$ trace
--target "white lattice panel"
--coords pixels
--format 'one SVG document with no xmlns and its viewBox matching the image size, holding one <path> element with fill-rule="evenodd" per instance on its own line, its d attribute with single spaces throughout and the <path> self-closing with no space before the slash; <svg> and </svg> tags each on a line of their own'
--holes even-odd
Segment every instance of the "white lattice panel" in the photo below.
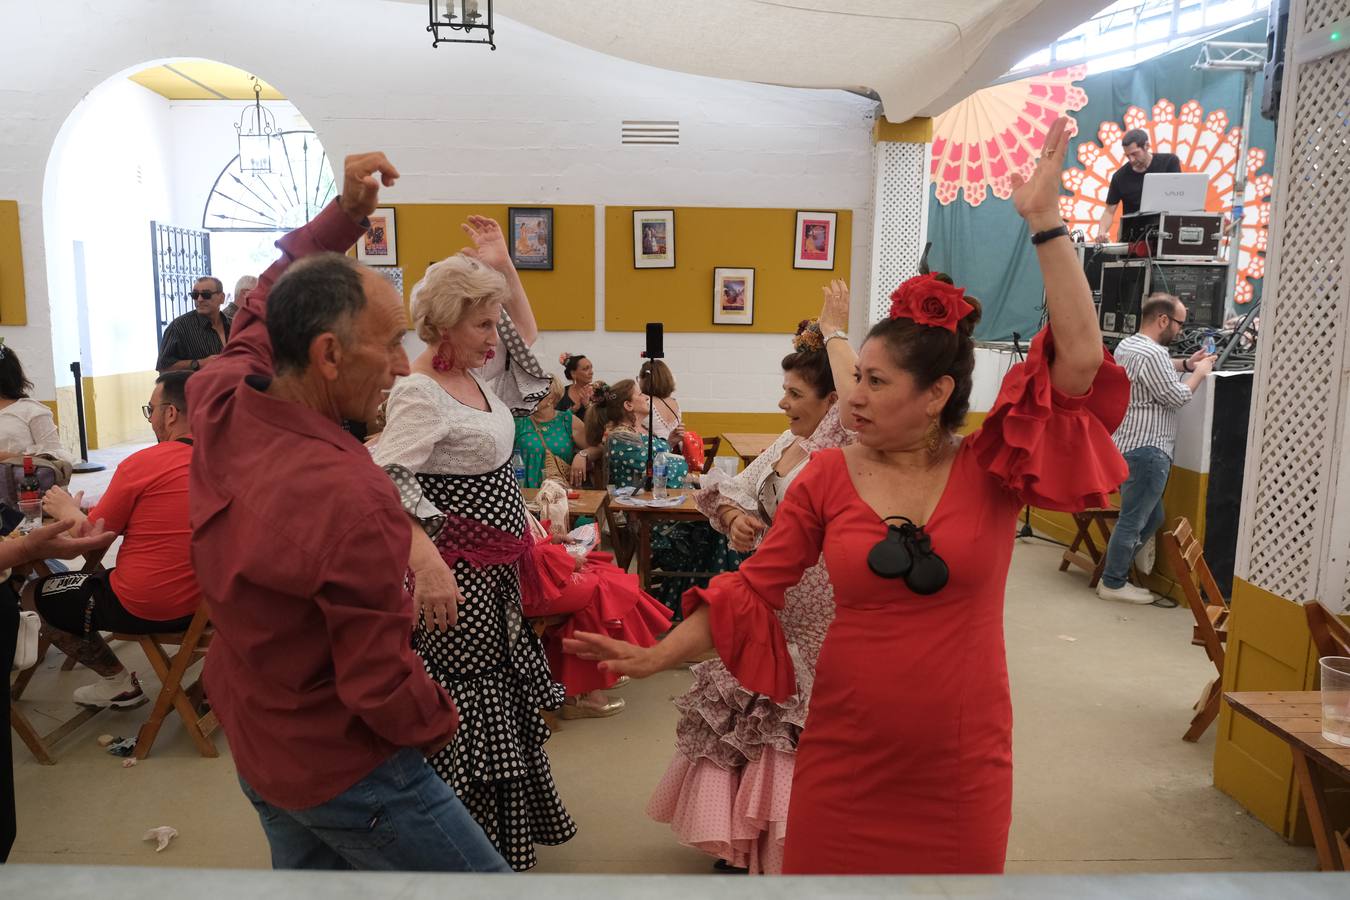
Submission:
<svg viewBox="0 0 1350 900">
<path fill-rule="evenodd" d="M 1350 337 L 1350 140 L 1350 52 L 1303 65 L 1296 60 L 1287 67 L 1280 119 L 1271 261 L 1261 313 L 1262 329 L 1248 447 L 1238 572 L 1251 583 L 1296 603 L 1316 597 L 1332 605 L 1350 595 L 1350 573 L 1345 572 L 1345 543 L 1350 525 L 1350 471 L 1343 470 L 1346 420 L 1347 343 Z M 1296 0 L 1291 11 L 1290 35 L 1304 34 L 1350 13 L 1350 0 Z"/>
<path fill-rule="evenodd" d="M 928 144 L 881 142 L 875 146 L 875 181 L 871 292 L 868 307 L 868 326 L 889 314 L 889 294 L 905 279 L 917 274 L 919 258 L 926 240 L 927 224 Z"/>
</svg>

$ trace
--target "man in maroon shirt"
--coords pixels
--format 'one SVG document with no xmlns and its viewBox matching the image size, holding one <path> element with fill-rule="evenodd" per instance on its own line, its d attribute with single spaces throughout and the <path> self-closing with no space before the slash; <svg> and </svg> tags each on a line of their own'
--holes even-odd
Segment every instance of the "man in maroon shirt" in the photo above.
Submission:
<svg viewBox="0 0 1350 900">
<path fill-rule="evenodd" d="M 448 695 L 431 681 L 409 644 L 415 613 L 402 588 L 412 529 L 392 482 L 340 423 L 344 419 L 369 421 L 395 377 L 410 372 L 401 342 L 407 323 L 400 293 L 381 277 L 340 254 L 357 241 L 377 203 L 380 182 L 391 186 L 398 173 L 381 153 L 347 157 L 342 194 L 308 224 L 277 241 L 284 256 L 269 268 L 239 311 L 223 353 L 188 382 L 194 449 L 190 489 L 193 563 L 217 633 L 206 666 L 207 690 L 229 740 L 243 790 L 259 813 L 276 868 L 340 868 L 506 872 L 511 871 L 449 787 L 424 760 L 450 742 L 458 717 Z"/>
</svg>

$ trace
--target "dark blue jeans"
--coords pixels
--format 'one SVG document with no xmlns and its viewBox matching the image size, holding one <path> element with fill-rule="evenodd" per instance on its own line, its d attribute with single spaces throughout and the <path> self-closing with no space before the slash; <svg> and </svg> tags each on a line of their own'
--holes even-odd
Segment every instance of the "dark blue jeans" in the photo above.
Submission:
<svg viewBox="0 0 1350 900">
<path fill-rule="evenodd" d="M 1142 447 L 1123 454 L 1129 470 L 1128 477 L 1121 487 L 1121 505 L 1119 518 L 1108 545 L 1102 583 L 1113 590 L 1126 584 L 1131 563 L 1139 547 L 1164 524 L 1163 494 L 1170 474 L 1171 458 L 1160 449 L 1152 447 Z"/>
<path fill-rule="evenodd" d="M 452 790 L 417 751 L 405 747 L 356 784 L 326 803 L 300 810 L 286 810 L 263 801 L 241 777 L 241 787 L 258 812 L 271 848 L 273 869 L 339 869 L 497 873 L 512 871 Z"/>
</svg>

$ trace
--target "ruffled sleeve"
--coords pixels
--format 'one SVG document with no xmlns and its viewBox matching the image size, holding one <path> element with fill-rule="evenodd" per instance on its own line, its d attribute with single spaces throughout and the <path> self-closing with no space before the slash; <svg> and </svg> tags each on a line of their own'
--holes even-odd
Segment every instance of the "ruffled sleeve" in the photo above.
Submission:
<svg viewBox="0 0 1350 900">
<path fill-rule="evenodd" d="M 718 513 L 719 508 L 729 503 L 749 513 L 758 514 L 758 498 L 760 486 L 791 443 L 794 437 L 791 431 L 785 431 L 770 447 L 741 472 L 729 478 L 715 479 L 705 476 L 704 483 L 708 485 L 695 493 L 695 501 L 699 511 L 705 515 L 714 529 L 722 533 L 726 533 Z"/>
<path fill-rule="evenodd" d="M 418 523 L 429 536 L 435 538 L 444 523 L 444 515 L 424 494 L 414 474 L 424 469 L 436 444 L 447 432 L 446 418 L 436 395 L 441 389 L 422 376 L 412 376 L 398 380 L 390 391 L 386 406 L 387 426 L 372 450 L 373 460 L 385 470 L 398 489 L 404 510 Z"/>
<path fill-rule="evenodd" d="M 548 375 L 516 330 L 507 313 L 503 311 L 498 326 L 499 344 L 498 353 L 476 372 L 497 397 L 507 404 L 516 418 L 532 415 L 540 401 L 548 394 L 550 383 Z"/>
<path fill-rule="evenodd" d="M 742 563 L 738 571 L 716 576 L 706 588 L 695 588 L 684 594 L 684 609 L 686 617 L 704 603 L 709 606 L 709 620 L 716 649 L 730 672 L 747 688 L 781 702 L 796 692 L 796 674 L 777 612 L 784 607 L 784 591 L 798 583 L 804 571 L 820 559 L 826 519 L 822 497 L 829 496 L 821 482 L 829 475 L 829 467 L 811 463 L 791 486 L 763 543 L 754 554 Z"/>
<path fill-rule="evenodd" d="M 998 398 L 979 431 L 966 440 L 978 464 L 1024 503 L 1046 509 L 1069 512 L 1105 506 L 1129 472 L 1111 437 L 1125 414 L 1130 394 L 1129 378 L 1104 348 L 1104 360 L 1088 393 L 1077 397 L 1065 395 L 1051 384 L 1050 364 L 1054 357 L 1053 335 L 1047 325 L 1032 342 L 1026 361 L 1014 366 L 1004 378 Z"/>
</svg>

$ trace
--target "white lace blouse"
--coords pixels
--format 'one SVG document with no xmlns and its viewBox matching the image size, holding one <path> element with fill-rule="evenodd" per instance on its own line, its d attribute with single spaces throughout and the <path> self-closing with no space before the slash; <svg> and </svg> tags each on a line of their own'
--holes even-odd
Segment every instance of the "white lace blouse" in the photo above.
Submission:
<svg viewBox="0 0 1350 900">
<path fill-rule="evenodd" d="M 386 426 L 374 450 L 374 461 L 381 466 L 399 465 L 417 474 L 479 475 L 496 470 L 507 462 L 514 448 L 515 426 L 510 410 L 477 372 L 470 372 L 488 400 L 489 411 L 479 410 L 460 402 L 429 376 L 415 373 L 399 380 L 390 392 L 386 408 Z"/>
</svg>

